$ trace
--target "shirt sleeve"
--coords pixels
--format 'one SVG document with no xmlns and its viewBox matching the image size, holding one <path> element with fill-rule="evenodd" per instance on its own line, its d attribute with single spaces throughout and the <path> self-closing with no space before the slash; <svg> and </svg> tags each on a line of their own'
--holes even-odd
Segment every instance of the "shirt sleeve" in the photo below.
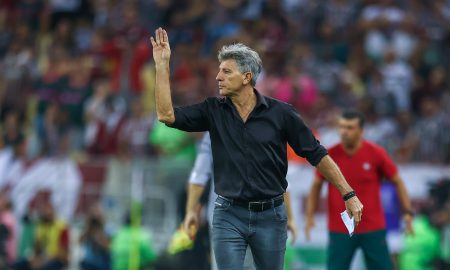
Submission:
<svg viewBox="0 0 450 270">
<path fill-rule="evenodd" d="M 381 148 L 378 148 L 378 151 L 381 158 L 381 162 L 380 167 L 381 172 L 386 178 L 390 180 L 393 177 L 398 173 L 398 171 L 397 167 L 393 161 L 383 148 L 379 147 Z"/>
<path fill-rule="evenodd" d="M 193 169 L 190 174 L 189 181 L 190 184 L 196 184 L 206 186 L 207 183 L 211 178 L 213 174 L 213 160 L 211 147 L 211 143 L 209 133 L 205 133 L 205 134 L 200 144 L 199 151 L 196 158 Z"/>
<path fill-rule="evenodd" d="M 316 166 L 320 162 L 323 157 L 327 155 L 327 151 L 314 136 L 311 130 L 307 127 L 297 111 L 293 107 L 289 105 L 286 113 L 285 124 L 287 131 L 287 140 L 289 144 L 297 155 L 306 158 L 311 165 Z"/>
<path fill-rule="evenodd" d="M 208 106 L 208 102 L 206 99 L 204 102 L 192 105 L 177 107 L 174 108 L 175 122 L 167 126 L 178 129 L 183 131 L 192 132 L 201 132 L 209 130 Z"/>
</svg>

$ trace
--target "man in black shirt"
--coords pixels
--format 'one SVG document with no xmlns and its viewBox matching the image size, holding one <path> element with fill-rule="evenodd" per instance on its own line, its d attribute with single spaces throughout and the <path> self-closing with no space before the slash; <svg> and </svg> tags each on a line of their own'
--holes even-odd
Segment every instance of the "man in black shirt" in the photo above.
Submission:
<svg viewBox="0 0 450 270">
<path fill-rule="evenodd" d="M 304 157 L 335 185 L 344 197 L 346 208 L 350 215 L 355 217 L 355 222 L 360 223 L 363 206 L 335 164 L 291 105 L 262 95 L 254 88 L 257 78 L 262 68 L 262 62 L 255 51 L 242 44 L 224 46 L 219 52 L 218 56 L 220 63 L 217 79 L 221 97 L 211 97 L 201 103 L 183 107 L 173 108 L 171 99 L 169 75 L 170 48 L 166 31 L 159 27 L 151 39 L 156 70 L 156 85 L 155 94 L 158 119 L 171 127 L 190 132 L 210 131 L 214 165 L 215 191 L 219 196 L 215 204 L 212 235 L 218 269 L 241 269 L 247 245 L 251 248 L 257 269 L 277 270 L 283 269 L 283 265 L 287 234 L 287 217 L 283 202 L 283 194 L 286 190 L 287 156 L 287 142 L 297 154 Z M 197 209 L 187 209 L 185 223 L 189 225 L 194 223 Z"/>
</svg>

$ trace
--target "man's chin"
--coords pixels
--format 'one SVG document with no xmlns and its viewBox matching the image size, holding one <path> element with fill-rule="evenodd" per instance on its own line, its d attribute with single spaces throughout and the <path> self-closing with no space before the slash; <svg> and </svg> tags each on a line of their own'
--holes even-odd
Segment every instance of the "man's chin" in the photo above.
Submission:
<svg viewBox="0 0 450 270">
<path fill-rule="evenodd" d="M 222 96 L 228 96 L 229 94 L 226 90 L 220 89 L 219 90 L 219 94 Z"/>
</svg>

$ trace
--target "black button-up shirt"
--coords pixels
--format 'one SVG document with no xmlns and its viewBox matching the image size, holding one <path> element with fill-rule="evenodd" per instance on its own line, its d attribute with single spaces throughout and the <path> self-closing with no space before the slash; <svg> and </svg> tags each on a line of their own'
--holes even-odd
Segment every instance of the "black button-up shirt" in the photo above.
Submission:
<svg viewBox="0 0 450 270">
<path fill-rule="evenodd" d="M 174 108 L 175 120 L 171 127 L 190 132 L 210 131 L 213 157 L 215 186 L 215 193 L 230 198 L 251 201 L 272 198 L 285 192 L 287 187 L 286 175 L 288 166 L 287 157 L 287 142 L 296 153 L 305 158 L 313 165 L 317 165 L 327 153 L 326 149 L 316 140 L 311 131 L 304 123 L 297 111 L 290 105 L 272 98 L 261 95 L 256 89 L 257 103 L 245 124 L 230 99 L 226 97 L 212 97 L 199 104 Z"/>
</svg>

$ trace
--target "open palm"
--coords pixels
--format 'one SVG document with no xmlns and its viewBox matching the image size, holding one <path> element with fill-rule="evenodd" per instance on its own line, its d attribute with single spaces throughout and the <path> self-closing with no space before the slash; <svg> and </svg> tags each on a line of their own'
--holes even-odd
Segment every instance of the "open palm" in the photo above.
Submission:
<svg viewBox="0 0 450 270">
<path fill-rule="evenodd" d="M 170 56 L 171 52 L 167 33 L 164 29 L 160 28 L 158 28 L 155 32 L 155 37 L 151 37 L 150 40 L 153 47 L 153 57 L 156 64 L 168 64 L 170 60 Z"/>
</svg>

